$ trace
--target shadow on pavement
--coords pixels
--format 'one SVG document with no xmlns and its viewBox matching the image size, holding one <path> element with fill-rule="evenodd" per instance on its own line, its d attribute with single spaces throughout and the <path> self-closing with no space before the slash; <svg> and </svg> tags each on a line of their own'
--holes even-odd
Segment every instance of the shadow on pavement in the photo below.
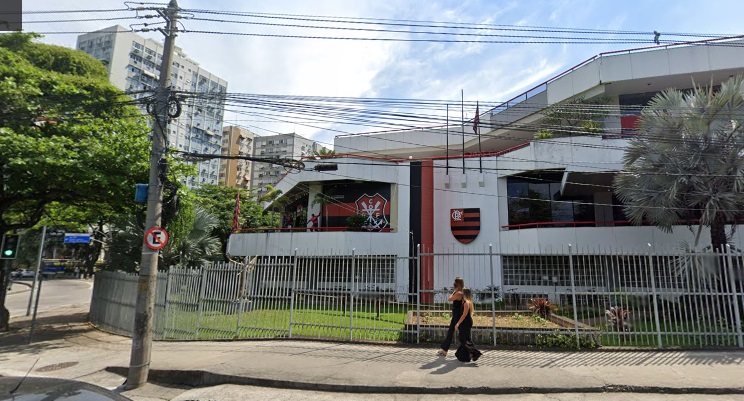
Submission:
<svg viewBox="0 0 744 401">
<path fill-rule="evenodd" d="M 6 360 L 7 351 L 12 350 L 17 353 L 24 354 L 34 354 L 44 350 L 66 347 L 62 340 L 83 335 L 89 332 L 96 332 L 98 331 L 87 323 L 87 312 L 78 312 L 65 315 L 50 315 L 37 318 L 34 336 L 32 344 L 28 344 L 31 320 L 25 318 L 21 321 L 11 322 L 11 331 L 4 333 L 0 333 L 0 361 Z"/>
</svg>

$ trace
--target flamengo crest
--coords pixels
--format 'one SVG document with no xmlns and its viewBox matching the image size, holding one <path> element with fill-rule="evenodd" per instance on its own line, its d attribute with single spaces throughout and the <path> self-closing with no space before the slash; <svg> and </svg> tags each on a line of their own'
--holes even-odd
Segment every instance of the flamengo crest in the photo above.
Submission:
<svg viewBox="0 0 744 401">
<path fill-rule="evenodd" d="M 480 229 L 480 208 L 463 208 L 461 209 L 451 209 L 450 214 L 451 231 L 454 237 L 460 242 L 466 244 L 471 242 L 478 236 Z"/>
<path fill-rule="evenodd" d="M 383 196 L 378 193 L 372 196 L 365 194 L 356 201 L 357 213 L 367 218 L 362 228 L 369 230 L 380 230 L 388 226 L 388 222 L 385 215 L 386 206 L 388 201 Z"/>
</svg>

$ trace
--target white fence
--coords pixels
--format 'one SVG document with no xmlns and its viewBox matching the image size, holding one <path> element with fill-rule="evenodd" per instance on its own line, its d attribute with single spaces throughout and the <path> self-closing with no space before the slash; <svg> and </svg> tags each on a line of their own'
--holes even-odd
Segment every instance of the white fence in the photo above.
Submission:
<svg viewBox="0 0 744 401">
<path fill-rule="evenodd" d="M 414 259 L 389 255 L 357 255 L 352 252 L 332 255 L 294 254 L 290 256 L 257 256 L 239 264 L 211 264 L 195 269 L 172 268 L 159 274 L 154 330 L 156 339 L 215 339 L 292 337 L 340 339 L 350 341 L 440 341 L 449 320 L 447 297 L 454 277 L 461 276 L 474 293 L 477 320 L 473 330 L 479 342 L 517 344 L 534 343 L 566 345 L 566 339 L 581 346 L 690 347 L 744 347 L 742 335 L 744 312 L 744 259 L 741 252 L 649 252 L 645 254 L 616 252 L 578 251 L 569 246 L 557 252 L 530 254 L 514 252 L 494 253 L 492 248 L 467 254 L 419 251 Z M 125 335 L 132 333 L 137 276 L 104 271 L 96 276 L 90 319 L 96 326 Z M 545 317 L 536 317 L 530 306 L 538 312 L 551 310 Z"/>
</svg>

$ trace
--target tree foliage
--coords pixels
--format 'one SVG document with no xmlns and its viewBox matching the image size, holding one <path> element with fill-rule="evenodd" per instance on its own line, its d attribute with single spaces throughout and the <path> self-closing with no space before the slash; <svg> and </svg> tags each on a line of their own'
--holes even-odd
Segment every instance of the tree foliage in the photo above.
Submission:
<svg viewBox="0 0 744 401">
<path fill-rule="evenodd" d="M 588 99 L 581 97 L 577 97 L 549 106 L 543 113 L 545 117 L 540 120 L 540 124 L 546 128 L 539 131 L 537 139 L 542 139 L 551 138 L 555 135 L 597 134 L 602 132 L 602 121 L 608 113 L 608 109 L 601 107 L 610 103 L 610 97 L 596 97 Z"/>
<path fill-rule="evenodd" d="M 32 42 L 38 35 L 18 33 L 0 35 L 0 232 L 32 228 L 54 207 L 72 207 L 120 209 L 124 201 L 131 199 L 133 183 L 146 178 L 149 145 L 147 121 L 126 95 L 108 82 L 105 68 L 94 58 L 75 50 Z M 0 319 L 0 330 L 6 325 L 8 319 Z M 4 274 L 0 272 L 0 286 L 4 286 Z"/>
<path fill-rule="evenodd" d="M 626 214 L 636 224 L 648 220 L 664 231 L 671 231 L 673 225 L 682 224 L 691 219 L 699 220 L 694 247 L 698 245 L 702 227 L 706 226 L 711 228 L 711 243 L 716 250 L 727 243 L 725 224 L 741 217 L 744 203 L 744 78 L 737 76 L 722 84 L 719 91 L 704 87 L 697 87 L 691 92 L 668 90 L 657 95 L 642 112 L 639 122 L 639 135 L 631 140 L 624 156 L 624 171 L 615 180 L 617 196 L 626 204 Z"/>
<path fill-rule="evenodd" d="M 30 42 L 31 35 L 11 34 L 0 36 L 0 92 L 0 200 L 0 231 L 33 227 L 53 203 L 59 206 L 88 206 L 120 208 L 124 200 L 130 200 L 134 181 L 145 178 L 147 173 L 148 129 L 145 119 L 122 93 L 106 81 L 105 69 L 93 58 L 74 50 Z"/>
</svg>

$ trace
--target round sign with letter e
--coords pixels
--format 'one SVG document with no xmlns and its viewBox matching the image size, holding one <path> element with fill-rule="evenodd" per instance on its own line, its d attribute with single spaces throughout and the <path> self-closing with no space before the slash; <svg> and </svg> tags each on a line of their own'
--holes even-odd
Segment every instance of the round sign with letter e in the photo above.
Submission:
<svg viewBox="0 0 744 401">
<path fill-rule="evenodd" d="M 145 233 L 145 242 L 147 247 L 153 250 L 160 250 L 165 247 L 168 242 L 169 238 L 167 231 L 159 227 L 153 227 Z"/>
</svg>

